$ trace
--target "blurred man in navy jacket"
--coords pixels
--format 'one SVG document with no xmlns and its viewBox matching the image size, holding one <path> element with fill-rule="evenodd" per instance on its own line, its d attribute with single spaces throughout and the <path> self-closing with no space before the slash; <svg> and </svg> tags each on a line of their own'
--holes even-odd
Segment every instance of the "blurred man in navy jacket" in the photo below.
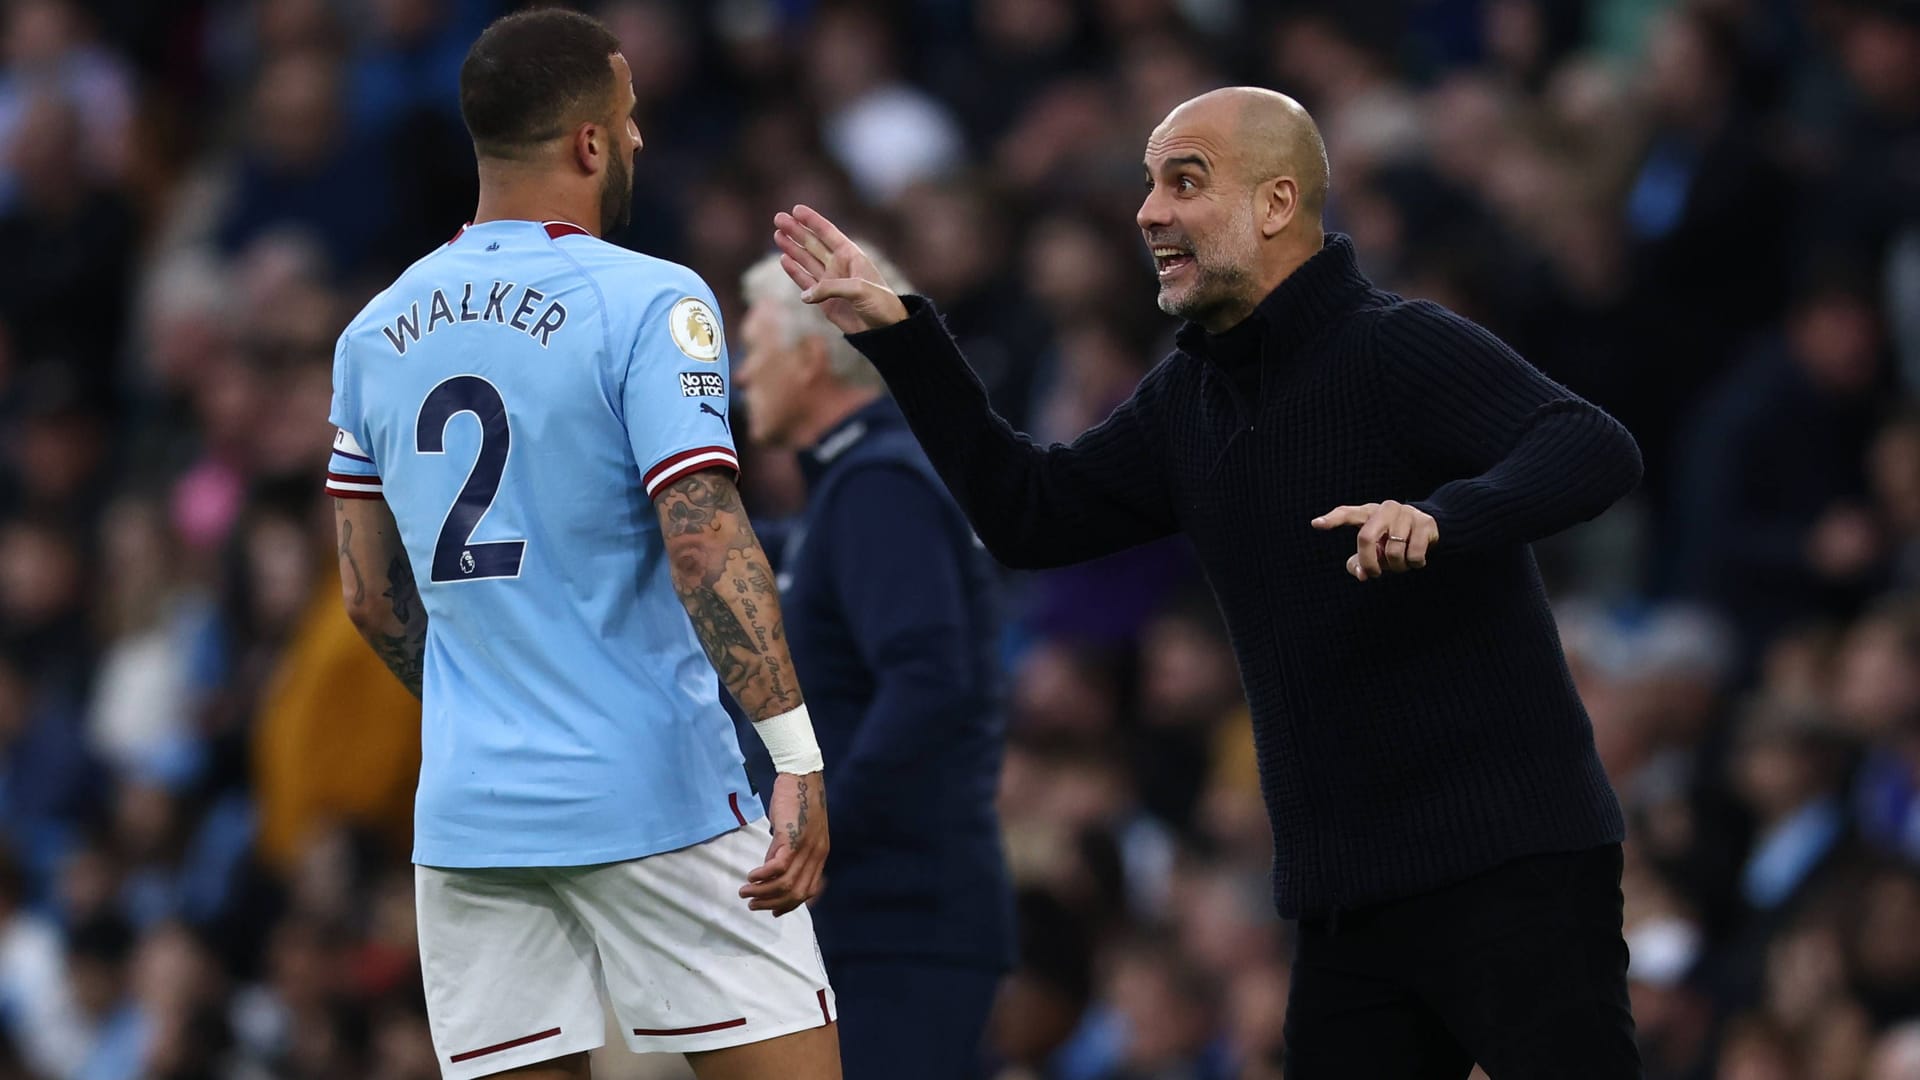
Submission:
<svg viewBox="0 0 1920 1080">
<path fill-rule="evenodd" d="M 747 272 L 735 372 L 755 444 L 797 450 L 808 490 L 807 506 L 783 546 L 779 576 L 788 645 L 807 686 L 812 717 L 833 781 L 834 847 L 827 866 L 827 889 L 811 911 L 840 1006 L 842 1055 L 846 1080 L 973 1078 L 979 1074 L 979 1047 L 998 979 L 1013 953 L 1011 896 L 993 807 L 1002 752 L 992 563 L 914 440 L 873 368 L 817 310 L 801 302 L 774 256 Z"/>
</svg>

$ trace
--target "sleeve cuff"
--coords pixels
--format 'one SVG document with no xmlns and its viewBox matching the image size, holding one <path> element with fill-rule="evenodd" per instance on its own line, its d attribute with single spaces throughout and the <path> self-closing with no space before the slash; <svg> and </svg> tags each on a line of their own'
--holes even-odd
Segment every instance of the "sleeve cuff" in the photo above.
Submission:
<svg viewBox="0 0 1920 1080">
<path fill-rule="evenodd" d="M 325 491 L 330 497 L 348 499 L 382 499 L 384 495 L 380 478 L 376 475 L 367 475 L 344 473 L 329 470 L 326 477 Z"/>
<path fill-rule="evenodd" d="M 651 499 L 662 489 L 695 472 L 718 467 L 728 469 L 737 476 L 739 472 L 739 464 L 736 452 L 730 447 L 714 445 L 685 450 L 665 458 L 645 472 L 643 482 L 647 496 Z"/>
<path fill-rule="evenodd" d="M 325 489 L 327 494 L 336 498 L 361 499 L 379 499 L 383 497 L 382 483 L 375 463 L 355 437 L 343 428 L 336 431 L 327 471 Z"/>
<path fill-rule="evenodd" d="M 930 346 L 951 348 L 951 342 L 937 308 L 929 298 L 916 294 L 905 294 L 901 299 L 908 312 L 908 318 L 889 326 L 846 335 L 848 342 L 879 367 L 909 360 L 916 356 L 923 356 Z"/>
<path fill-rule="evenodd" d="M 1407 504 L 1434 518 L 1439 537 L 1439 542 L 1444 545 L 1458 532 L 1458 523 L 1453 518 L 1448 508 L 1434 496 Z"/>
</svg>

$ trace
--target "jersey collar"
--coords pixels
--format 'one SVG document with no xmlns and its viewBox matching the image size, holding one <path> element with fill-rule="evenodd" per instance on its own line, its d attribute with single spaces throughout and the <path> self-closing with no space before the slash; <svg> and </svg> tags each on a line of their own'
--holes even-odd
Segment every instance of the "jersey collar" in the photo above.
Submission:
<svg viewBox="0 0 1920 1080">
<path fill-rule="evenodd" d="M 556 220 L 541 223 L 547 235 L 553 239 L 574 235 L 592 235 L 588 230 L 570 222 Z M 459 240 L 466 230 L 473 226 L 471 221 L 460 227 L 447 243 L 450 245 Z"/>
</svg>

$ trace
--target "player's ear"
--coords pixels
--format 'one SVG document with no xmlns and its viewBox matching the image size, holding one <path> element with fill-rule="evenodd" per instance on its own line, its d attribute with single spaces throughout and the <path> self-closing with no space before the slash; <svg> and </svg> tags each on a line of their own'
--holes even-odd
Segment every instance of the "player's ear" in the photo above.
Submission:
<svg viewBox="0 0 1920 1080">
<path fill-rule="evenodd" d="M 605 167 L 607 156 L 612 149 L 608 144 L 608 133 L 598 125 L 585 122 L 576 129 L 572 147 L 576 165 L 587 175 L 595 175 Z"/>
<path fill-rule="evenodd" d="M 1259 212 L 1260 229 L 1263 237 L 1270 238 L 1280 233 L 1297 213 L 1299 202 L 1299 185 L 1293 177 L 1281 176 L 1266 181 L 1260 188 L 1260 205 L 1256 208 Z"/>
</svg>

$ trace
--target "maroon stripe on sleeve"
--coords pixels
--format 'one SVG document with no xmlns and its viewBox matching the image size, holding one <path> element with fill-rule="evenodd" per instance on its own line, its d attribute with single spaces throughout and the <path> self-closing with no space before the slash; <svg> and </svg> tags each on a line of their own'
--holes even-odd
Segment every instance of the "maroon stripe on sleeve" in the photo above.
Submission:
<svg viewBox="0 0 1920 1080">
<path fill-rule="evenodd" d="M 726 468 L 738 473 L 738 459 L 735 451 L 723 446 L 707 446 L 686 450 L 669 456 L 647 470 L 643 477 L 643 486 L 650 495 L 669 482 L 679 479 L 677 473 L 684 465 L 695 469 Z M 696 465 L 689 464 L 696 458 L 707 458 Z"/>
</svg>

